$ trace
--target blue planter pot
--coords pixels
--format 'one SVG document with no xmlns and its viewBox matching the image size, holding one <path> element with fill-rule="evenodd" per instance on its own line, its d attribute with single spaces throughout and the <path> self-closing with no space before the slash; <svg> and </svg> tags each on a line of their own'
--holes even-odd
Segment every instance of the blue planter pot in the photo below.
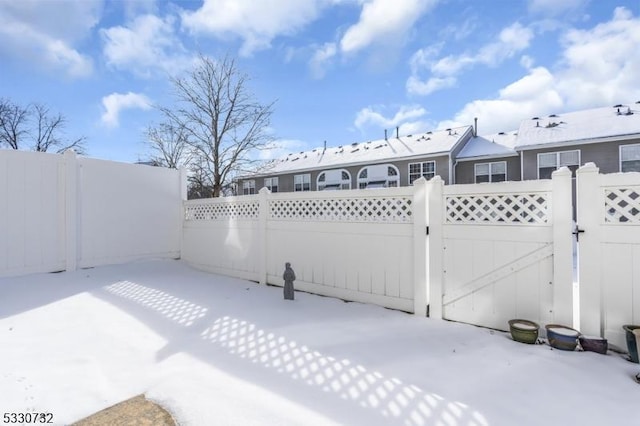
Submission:
<svg viewBox="0 0 640 426">
<path fill-rule="evenodd" d="M 557 324 L 546 324 L 547 339 L 551 347 L 558 349 L 569 351 L 574 351 L 577 346 L 580 332 L 572 328 Z"/>
</svg>

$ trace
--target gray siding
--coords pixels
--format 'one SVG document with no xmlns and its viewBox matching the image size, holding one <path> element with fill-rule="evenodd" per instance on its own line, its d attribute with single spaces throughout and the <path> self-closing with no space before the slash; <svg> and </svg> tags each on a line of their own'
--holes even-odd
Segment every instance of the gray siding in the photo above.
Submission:
<svg viewBox="0 0 640 426">
<path fill-rule="evenodd" d="M 640 143 L 640 138 L 626 141 L 617 141 L 598 143 L 570 145 L 558 147 L 523 151 L 524 159 L 524 180 L 538 179 L 537 156 L 538 153 L 580 150 L 580 165 L 590 162 L 595 163 L 599 168 L 601 173 L 616 173 L 620 171 L 619 159 L 619 146 Z"/>
<path fill-rule="evenodd" d="M 458 162 L 455 168 L 456 179 L 455 184 L 466 184 L 475 183 L 475 164 L 490 163 L 495 162 L 506 161 L 507 165 L 507 181 L 520 181 L 520 156 L 512 156 L 510 157 L 497 158 L 471 161 Z"/>
</svg>

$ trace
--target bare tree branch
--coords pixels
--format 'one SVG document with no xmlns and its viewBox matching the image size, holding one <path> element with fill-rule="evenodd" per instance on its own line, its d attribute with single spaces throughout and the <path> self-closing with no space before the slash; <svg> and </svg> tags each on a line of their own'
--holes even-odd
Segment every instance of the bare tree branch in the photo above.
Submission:
<svg viewBox="0 0 640 426">
<path fill-rule="evenodd" d="M 28 133 L 27 127 L 30 113 L 28 108 L 25 108 L 13 103 L 9 100 L 5 99 L 0 99 L 0 146 L 5 145 L 12 149 L 20 149 L 23 139 Z"/>
<path fill-rule="evenodd" d="M 4 99 L 0 99 L 0 146 L 5 145 L 13 149 L 26 149 L 27 141 L 31 142 L 30 149 L 41 152 L 49 152 L 53 149 L 60 153 L 72 148 L 82 155 L 85 151 L 85 137 L 69 141 L 62 139 L 62 134 L 66 125 L 66 118 L 61 114 L 52 114 L 46 105 L 36 103 L 23 107 Z"/>
<path fill-rule="evenodd" d="M 192 71 L 183 77 L 170 77 L 177 103 L 173 108 L 160 108 L 171 127 L 184 130 L 185 134 L 183 143 L 188 145 L 193 162 L 191 169 L 194 184 L 200 188 L 210 188 L 214 197 L 220 196 L 223 190 L 228 187 L 235 174 L 253 162 L 251 155 L 258 149 L 263 148 L 271 141 L 266 131 L 269 125 L 274 103 L 264 105 L 255 100 L 247 87 L 249 78 L 237 68 L 235 60 L 227 56 L 217 61 L 200 54 L 199 61 Z"/>
</svg>

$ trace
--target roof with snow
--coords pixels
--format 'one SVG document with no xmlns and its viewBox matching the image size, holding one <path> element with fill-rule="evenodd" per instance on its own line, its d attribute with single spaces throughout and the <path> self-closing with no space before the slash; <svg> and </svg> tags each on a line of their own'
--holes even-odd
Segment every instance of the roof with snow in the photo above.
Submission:
<svg viewBox="0 0 640 426">
<path fill-rule="evenodd" d="M 454 128 L 398 137 L 393 137 L 373 141 L 357 143 L 335 147 L 317 148 L 310 151 L 290 154 L 286 157 L 270 162 L 257 173 L 264 174 L 282 173 L 323 168 L 329 168 L 342 167 L 354 164 L 366 163 L 370 164 L 383 161 L 426 156 L 447 155 L 466 134 L 472 131 L 472 126 L 463 126 Z"/>
<path fill-rule="evenodd" d="M 614 107 L 605 107 L 562 114 L 555 114 L 545 117 L 536 117 L 522 122 L 518 131 L 517 141 L 515 146 L 517 150 L 531 148 L 551 144 L 584 142 L 616 137 L 640 135 L 640 101 L 635 103 L 614 105 Z"/>
<path fill-rule="evenodd" d="M 518 155 L 514 148 L 517 141 L 517 131 L 503 132 L 494 134 L 474 137 L 469 140 L 457 156 L 458 159 L 463 161 L 487 157 L 502 157 Z"/>
</svg>

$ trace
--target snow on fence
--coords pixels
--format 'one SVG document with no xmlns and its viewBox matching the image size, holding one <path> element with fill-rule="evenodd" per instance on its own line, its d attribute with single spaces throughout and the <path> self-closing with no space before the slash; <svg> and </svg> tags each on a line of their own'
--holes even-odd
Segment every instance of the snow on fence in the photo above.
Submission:
<svg viewBox="0 0 640 426">
<path fill-rule="evenodd" d="M 380 190 L 357 190 L 333 192 L 270 193 L 265 189 L 256 195 L 233 198 L 186 201 L 185 208 L 183 259 L 199 268 L 260 282 L 281 285 L 285 262 L 291 262 L 297 275 L 296 288 L 319 294 L 386 306 L 407 311 L 414 311 L 414 247 L 415 232 L 414 217 L 416 190 L 411 187 Z M 418 238 L 424 246 L 424 225 Z"/>
<path fill-rule="evenodd" d="M 185 196 L 186 186 L 180 171 L 78 157 L 71 150 L 63 155 L 9 150 L 0 150 L 0 276 L 57 271 L 115 263 L 150 257 L 179 257 L 180 250 L 182 213 L 181 203 Z"/>
</svg>

